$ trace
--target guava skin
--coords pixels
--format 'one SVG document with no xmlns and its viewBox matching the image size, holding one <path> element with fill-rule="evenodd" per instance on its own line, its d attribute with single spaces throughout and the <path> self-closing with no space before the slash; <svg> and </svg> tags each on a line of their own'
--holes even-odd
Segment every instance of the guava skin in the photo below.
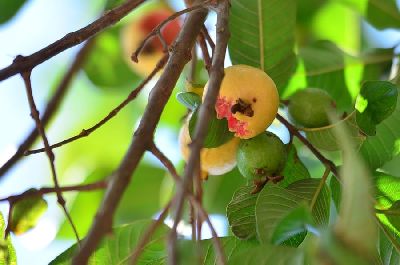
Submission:
<svg viewBox="0 0 400 265">
<path fill-rule="evenodd" d="M 270 132 L 265 132 L 253 138 L 240 141 L 237 153 L 237 166 L 242 175 L 249 180 L 258 181 L 266 177 L 272 179 L 280 174 L 286 164 L 287 154 L 284 143 L 274 134 Z"/>
<path fill-rule="evenodd" d="M 307 128 L 317 128 L 326 126 L 330 124 L 327 112 L 335 109 L 335 102 L 329 94 L 325 91 L 320 89 L 314 88 L 309 88 L 298 91 L 290 97 L 290 101 L 288 107 L 288 111 L 293 122 L 300 126 Z"/>
<path fill-rule="evenodd" d="M 224 69 L 225 75 L 222 81 L 215 107 L 218 119 L 226 119 L 228 122 L 228 127 L 230 131 L 235 133 L 235 136 L 244 139 L 249 139 L 265 131 L 275 119 L 279 105 L 279 96 L 278 91 L 274 82 L 265 72 L 260 69 L 246 65 L 234 65 Z M 208 82 L 205 87 L 205 92 L 203 95 L 203 101 L 208 87 Z"/>
</svg>

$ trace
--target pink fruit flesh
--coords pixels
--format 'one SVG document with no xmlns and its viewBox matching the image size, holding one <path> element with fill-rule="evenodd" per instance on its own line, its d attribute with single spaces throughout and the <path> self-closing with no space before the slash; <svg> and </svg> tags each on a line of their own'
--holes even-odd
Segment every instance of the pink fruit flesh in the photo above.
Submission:
<svg viewBox="0 0 400 265">
<path fill-rule="evenodd" d="M 235 136 L 240 137 L 244 136 L 248 133 L 247 126 L 247 122 L 241 121 L 234 117 L 232 112 L 231 111 L 232 106 L 235 102 L 227 100 L 226 97 L 222 97 L 218 96 L 215 108 L 217 113 L 217 118 L 219 119 L 226 118 L 228 122 L 228 127 L 230 132 L 235 132 Z"/>
<path fill-rule="evenodd" d="M 166 11 L 155 11 L 147 15 L 141 20 L 139 25 L 145 34 L 148 34 L 161 23 L 171 15 L 171 13 Z M 162 30 L 162 35 L 169 46 L 175 39 L 179 33 L 180 29 L 180 25 L 177 19 L 171 21 L 164 26 Z M 151 45 L 156 49 L 161 51 L 163 47 L 161 42 L 156 35 L 151 41 Z"/>
</svg>

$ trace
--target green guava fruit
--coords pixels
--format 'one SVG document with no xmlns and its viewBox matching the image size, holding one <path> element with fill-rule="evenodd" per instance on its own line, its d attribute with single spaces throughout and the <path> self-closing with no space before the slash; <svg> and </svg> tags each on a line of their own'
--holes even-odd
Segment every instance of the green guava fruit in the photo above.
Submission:
<svg viewBox="0 0 400 265">
<path fill-rule="evenodd" d="M 317 128 L 327 126 L 330 122 L 328 117 L 327 112 L 335 109 L 335 102 L 332 98 L 326 91 L 316 88 L 309 88 L 298 91 L 290 97 L 290 101 L 288 107 L 288 111 L 292 120 L 298 125 L 307 128 Z"/>
<path fill-rule="evenodd" d="M 237 153 L 237 166 L 242 175 L 248 179 L 257 181 L 265 177 L 269 177 L 278 176 L 285 166 L 287 155 L 285 146 L 281 140 L 274 134 L 270 132 L 265 132 L 253 138 L 247 139 L 243 139 L 240 141 Z"/>
</svg>

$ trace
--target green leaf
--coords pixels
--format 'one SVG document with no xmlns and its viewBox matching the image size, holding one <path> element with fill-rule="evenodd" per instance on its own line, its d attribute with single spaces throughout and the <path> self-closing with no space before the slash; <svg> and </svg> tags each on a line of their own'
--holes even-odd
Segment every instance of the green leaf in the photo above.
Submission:
<svg viewBox="0 0 400 265">
<path fill-rule="evenodd" d="M 400 29 L 400 13 L 398 8 L 396 4 L 396 0 L 369 0 L 368 3 L 366 16 L 368 21 L 377 28 L 382 29 L 391 28 L 395 28 Z"/>
<path fill-rule="evenodd" d="M 318 128 L 306 128 L 302 129 L 306 134 L 308 140 L 316 147 L 323 150 L 330 151 L 336 151 L 340 149 L 339 141 L 335 133 L 335 128 L 344 125 L 348 129 L 351 139 L 355 145 L 359 147 L 365 141 L 366 137 L 362 134 L 361 134 L 358 126 L 356 122 L 355 112 L 353 112 L 345 118 L 337 122 L 324 127 Z"/>
<path fill-rule="evenodd" d="M 288 157 L 284 168 L 282 172 L 283 177 L 285 178 L 283 180 L 279 182 L 279 186 L 283 187 L 287 187 L 290 184 L 299 180 L 304 179 L 310 178 L 310 174 L 308 170 L 298 156 L 296 148 L 292 143 L 291 145 L 287 146 L 288 152 Z"/>
<path fill-rule="evenodd" d="M 199 87 L 203 87 L 203 89 L 206 83 L 207 83 L 209 79 L 209 75 L 207 70 L 203 59 L 199 59 L 201 60 L 197 60 L 196 65 L 194 76 L 194 78 L 195 79 L 191 80 L 193 86 Z M 185 76 L 187 77 L 191 75 L 191 69 L 190 64 L 187 64 L 187 66 L 184 70 Z"/>
<path fill-rule="evenodd" d="M 100 88 L 109 91 L 129 91 L 133 90 L 140 80 L 140 77 L 131 70 L 124 60 L 120 44 L 119 27 L 113 28 L 102 33 L 95 39 L 94 47 L 84 65 L 83 68 L 87 76 L 93 84 Z"/>
<path fill-rule="evenodd" d="M 303 206 L 298 207 L 288 213 L 277 225 L 271 239 L 273 244 L 277 245 L 281 244 L 295 236 L 299 234 L 305 233 L 306 231 L 313 232 L 317 230 L 313 227 L 314 223 L 310 210 L 305 205 L 301 205 Z"/>
<path fill-rule="evenodd" d="M 13 207 L 12 214 L 10 229 L 13 233 L 17 235 L 22 234 L 35 227 L 37 223 L 43 214 L 47 211 L 48 205 L 46 201 L 41 197 L 30 197 L 23 199 L 19 200 L 15 203 Z M 34 188 L 25 192 L 28 193 L 34 191 Z"/>
<path fill-rule="evenodd" d="M 88 192 L 79 192 L 73 201 L 72 205 L 69 209 L 69 212 L 73 220 L 77 230 L 79 237 L 85 237 L 90 228 L 99 207 L 104 194 L 104 190 L 95 190 Z M 93 172 L 86 177 L 82 184 L 87 184 L 102 180 L 107 176 L 113 171 L 99 168 Z M 61 226 L 58 232 L 57 236 L 63 238 L 67 238 L 74 239 L 75 235 L 73 231 L 69 222 L 66 219 Z"/>
<path fill-rule="evenodd" d="M 181 92 L 176 95 L 178 101 L 188 108 L 193 111 L 194 110 L 201 104 L 201 97 L 197 94 L 193 92 Z"/>
<path fill-rule="evenodd" d="M 339 216 L 335 229 L 336 234 L 350 242 L 349 244 L 356 245 L 358 249 L 372 253 L 376 250 L 376 242 L 377 238 L 376 229 L 376 224 L 374 216 L 373 193 L 371 186 L 371 177 L 367 168 L 358 154 L 347 130 L 345 126 L 341 125 L 334 127 L 335 133 L 339 142 L 340 146 L 343 151 L 343 165 L 341 168 L 342 192 Z"/>
<path fill-rule="evenodd" d="M 397 87 L 393 84 L 389 82 L 385 81 L 368 81 L 363 84 L 360 94 L 357 99 L 356 106 L 357 112 L 356 117 L 357 123 L 362 130 L 367 134 L 372 136 L 376 134 L 376 125 L 380 123 L 392 114 L 396 107 L 398 94 Z"/>
<path fill-rule="evenodd" d="M 3 0 L 5 1 L 0 1 L 0 24 L 2 24 L 6 22 L 15 16 L 16 14 L 27 1 L 25 0 Z"/>
<path fill-rule="evenodd" d="M 236 252 L 235 251 L 229 261 L 229 265 L 247 265 L 262 264 L 297 265 L 302 265 L 306 263 L 304 263 L 305 255 L 304 250 L 281 246 L 265 245 L 262 245 L 255 247 Z"/>
<path fill-rule="evenodd" d="M 215 109 L 212 113 L 211 119 L 209 123 L 207 131 L 207 135 L 204 141 L 203 147 L 208 148 L 214 148 L 219 146 L 227 142 L 232 139 L 234 134 L 228 130 L 228 121 L 225 119 L 217 119 Z M 192 140 L 194 138 L 195 128 L 197 123 L 199 108 L 196 109 L 191 116 L 189 123 L 189 133 Z"/>
<path fill-rule="evenodd" d="M 325 90 L 332 96 L 336 103 L 339 111 L 348 111 L 352 106 L 352 99 L 347 86 L 344 73 L 345 62 L 344 61 L 345 53 L 337 47 L 334 43 L 327 41 L 319 41 L 308 46 L 304 47 L 299 50 L 299 55 L 304 62 L 307 76 L 307 83 L 308 87 L 319 88 Z"/>
<path fill-rule="evenodd" d="M 398 96 L 396 108 L 390 116 L 382 122 L 376 127 L 376 135 L 374 136 L 368 137 L 361 147 L 360 152 L 362 156 L 365 160 L 368 166 L 373 170 L 382 166 L 388 161 L 389 161 L 396 155 L 400 153 L 400 109 L 399 98 Z"/>
<path fill-rule="evenodd" d="M 5 230 L 5 224 L 4 219 L 2 214 L 0 212 L 0 265 L 17 265 L 17 261 L 16 254 L 15 250 L 12 244 L 10 236 L 8 236 L 5 240 L 5 234 L 4 236 Z"/>
<path fill-rule="evenodd" d="M 141 220 L 128 225 L 124 225 L 113 229 L 113 236 L 106 237 L 101 243 L 89 260 L 89 265 L 126 264 L 137 244 L 142 237 L 147 228 L 152 222 L 148 220 Z M 150 239 L 139 259 L 138 264 L 163 264 L 160 262 L 165 260 L 166 254 L 165 242 L 169 229 L 166 225 L 161 225 Z M 68 249 L 51 262 L 50 265 L 69 265 L 72 257 L 78 248 L 78 244 L 74 244 L 71 248 Z"/>
<path fill-rule="evenodd" d="M 295 69 L 296 61 L 296 57 L 293 51 L 294 47 L 294 36 L 296 17 L 296 0 L 270 0 L 266 1 L 254 0 L 231 0 L 231 6 L 230 23 L 231 37 L 229 41 L 229 51 L 233 64 L 246 64 L 263 70 L 270 75 L 276 84 L 280 92 L 282 92 Z"/>
<path fill-rule="evenodd" d="M 238 189 L 234 194 L 232 199 L 229 203 L 227 207 L 227 217 L 232 231 L 235 236 L 241 239 L 246 239 L 254 237 L 256 234 L 256 230 L 255 207 L 256 203 L 258 194 L 250 194 L 254 187 L 248 186 L 243 186 Z"/>
<path fill-rule="evenodd" d="M 341 185 L 337 179 L 336 177 L 332 177 L 330 181 L 330 188 L 333 201 L 338 212 L 340 211 L 341 195 Z"/>
<path fill-rule="evenodd" d="M 391 233 L 385 226 L 383 223 L 382 226 L 379 231 L 379 237 L 378 248 L 381 260 L 383 265 L 396 265 L 400 263 L 400 249 L 398 248 L 400 245 L 400 239 L 395 233 Z"/>
<path fill-rule="evenodd" d="M 316 193 L 320 184 L 320 179 L 304 179 L 291 184 L 285 189 L 276 185 L 268 184 L 266 185 L 259 195 L 256 204 L 256 217 L 257 233 L 259 238 L 262 243 L 270 243 L 275 230 L 280 222 L 293 210 L 305 203 L 309 206 Z M 330 206 L 330 196 L 327 187 L 324 185 L 316 200 L 312 213 L 313 218 L 316 224 L 324 226 L 328 224 Z M 303 240 L 305 236 L 305 232 L 301 238 L 297 238 L 292 242 L 286 242 L 291 245 L 298 246 Z"/>
</svg>

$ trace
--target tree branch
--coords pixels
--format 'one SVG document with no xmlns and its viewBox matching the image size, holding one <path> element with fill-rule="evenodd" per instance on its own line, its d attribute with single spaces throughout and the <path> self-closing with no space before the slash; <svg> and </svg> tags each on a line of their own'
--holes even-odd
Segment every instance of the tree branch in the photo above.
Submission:
<svg viewBox="0 0 400 265">
<path fill-rule="evenodd" d="M 31 189 L 24 192 L 20 194 L 8 196 L 8 197 L 0 199 L 0 202 L 4 202 L 6 201 L 10 202 L 14 202 L 30 197 L 36 197 L 51 193 L 57 193 L 58 191 L 62 192 L 81 191 L 93 191 L 99 189 L 104 189 L 107 187 L 108 181 L 106 180 L 102 180 L 100 181 L 88 184 L 59 187 L 57 190 L 55 187 L 43 187 L 39 189 Z"/>
<path fill-rule="evenodd" d="M 217 8 L 217 42 L 209 79 L 208 88 L 204 101 L 199 110 L 199 118 L 195 130 L 195 136 L 190 146 L 191 151 L 185 171 L 182 184 L 178 186 L 177 197 L 177 203 L 174 223 L 169 238 L 168 250 L 169 252 L 169 264 L 176 264 L 177 258 L 176 248 L 177 232 L 177 227 L 182 216 L 184 200 L 186 192 L 187 192 L 189 183 L 192 183 L 194 169 L 198 168 L 200 161 L 200 151 L 207 133 L 208 124 L 210 120 L 212 112 L 214 108 L 221 83 L 224 76 L 224 61 L 228 42 L 230 35 L 228 27 L 229 11 L 229 1 L 224 0 L 219 2 Z M 224 264 L 224 258 L 219 256 L 219 261 Z"/>
<path fill-rule="evenodd" d="M 66 94 L 75 75 L 81 67 L 86 58 L 90 51 L 93 46 L 93 40 L 86 43 L 77 54 L 74 60 L 68 70 L 59 84 L 55 92 L 52 97 L 48 102 L 41 118 L 41 122 L 43 125 L 45 127 L 59 108 Z M 9 158 L 7 162 L 1 166 L 0 171 L 0 180 L 23 156 L 25 151 L 29 149 L 33 144 L 39 135 L 38 131 L 35 127 L 22 143 L 21 143 L 16 152 L 13 156 Z"/>
<path fill-rule="evenodd" d="M 125 3 L 107 12 L 101 17 L 85 27 L 77 31 L 69 33 L 62 38 L 37 52 L 36 52 L 29 56 L 24 56 L 18 55 L 10 66 L 0 70 L 0 81 L 4 80 L 14 75 L 31 70 L 38 65 L 67 49 L 77 45 L 90 38 L 110 26 L 115 24 L 132 10 L 144 2 L 146 0 L 127 0 Z"/>
<path fill-rule="evenodd" d="M 88 129 L 84 129 L 78 134 L 62 141 L 57 143 L 50 146 L 52 149 L 57 148 L 82 138 L 88 136 L 95 131 L 101 127 L 114 117 L 127 105 L 134 100 L 144 87 L 164 66 L 168 59 L 169 54 L 165 54 L 163 58 L 158 62 L 156 66 L 146 79 L 143 80 L 138 87 L 131 92 L 126 99 L 122 102 L 115 108 L 111 111 L 100 121 Z M 29 155 L 38 153 L 45 152 L 45 148 L 41 148 L 37 149 L 31 150 L 25 152 L 24 155 Z"/>
<path fill-rule="evenodd" d="M 100 241 L 105 235 L 111 231 L 113 217 L 122 196 L 131 179 L 131 175 L 135 170 L 145 151 L 151 143 L 155 129 L 159 121 L 162 112 L 183 69 L 184 65 L 190 60 L 190 54 L 196 38 L 207 15 L 207 9 L 200 9 L 190 13 L 186 20 L 175 44 L 171 49 L 171 55 L 169 60 L 163 73 L 150 94 L 149 101 L 139 126 L 135 133 L 129 148 L 123 160 L 112 176 L 111 181 L 99 211 L 87 236 L 82 243 L 81 247 L 76 255 L 72 258 L 72 264 L 76 265 L 87 264 L 89 258 L 95 250 Z"/>
<path fill-rule="evenodd" d="M 66 205 L 65 199 L 63 198 L 62 194 L 59 190 L 59 186 L 55 164 L 55 157 L 53 152 L 49 144 L 44 128 L 43 124 L 41 122 L 39 114 L 33 96 L 31 81 L 31 71 L 29 71 L 21 74 L 24 81 L 29 104 L 31 111 L 31 115 L 34 120 L 36 124 L 36 127 L 43 141 L 50 166 L 53 180 L 57 195 L 57 201 L 62 208 L 66 217 L 70 224 L 74 232 L 78 242 L 80 242 L 79 236 L 76 229 L 71 217 L 68 212 Z"/>
<path fill-rule="evenodd" d="M 298 131 L 296 127 L 295 127 L 287 121 L 284 117 L 279 114 L 277 114 L 276 118 L 283 124 L 285 125 L 291 134 L 297 137 L 303 144 L 307 146 L 314 155 L 336 176 L 340 181 L 339 176 L 339 175 L 335 164 L 330 160 L 324 157 L 307 139 Z"/>
</svg>

